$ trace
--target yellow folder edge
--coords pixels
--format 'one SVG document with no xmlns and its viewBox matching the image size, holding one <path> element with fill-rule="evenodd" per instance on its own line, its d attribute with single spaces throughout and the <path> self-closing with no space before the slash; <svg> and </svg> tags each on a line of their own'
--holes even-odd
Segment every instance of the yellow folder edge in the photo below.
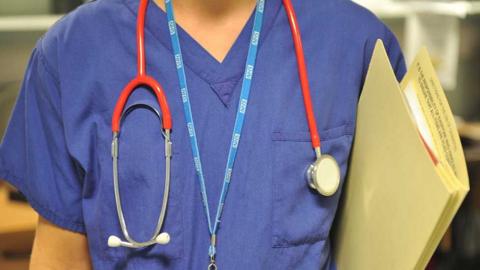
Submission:
<svg viewBox="0 0 480 270">
<path fill-rule="evenodd" d="M 464 155 L 460 140 L 449 104 L 437 76 L 427 50 L 424 46 L 420 51 L 411 65 L 409 70 L 400 84 L 402 90 L 404 91 L 409 83 L 413 83 L 415 91 L 420 102 L 432 135 L 437 157 L 440 163 L 437 166 L 442 179 L 454 192 L 454 196 L 449 201 L 448 206 L 438 223 L 433 234 L 429 241 L 421 258 L 414 269 L 424 269 L 429 260 L 460 206 L 469 190 L 469 185 L 468 174 Z"/>
<path fill-rule="evenodd" d="M 444 91 L 436 74 L 427 50 L 424 46 L 419 52 L 400 84 L 400 88 L 404 91 L 410 82 L 415 82 L 415 89 L 420 102 L 424 110 L 424 114 L 426 118 L 433 136 L 434 142 L 441 162 L 446 162 L 452 169 L 466 192 L 469 190 L 469 182 L 465 159 L 460 139 L 453 116 Z M 433 119 L 435 114 L 437 114 L 437 118 Z"/>
<path fill-rule="evenodd" d="M 452 136 L 457 152 L 454 157 L 449 160 L 455 167 L 455 173 L 459 176 L 460 180 L 456 177 L 449 165 L 445 166 L 444 162 L 440 164 L 435 168 L 446 189 L 454 195 L 449 198 L 446 206 L 432 233 L 430 238 L 416 265 L 415 269 L 420 269 L 424 267 L 428 261 L 452 219 L 454 214 L 458 209 L 469 188 L 465 162 L 457 131 L 453 133 L 456 136 Z M 441 104 L 445 114 L 450 128 L 455 127 L 452 115 L 444 94 L 437 79 L 434 75 L 430 78 L 430 82 L 433 83 L 437 90 L 437 95 L 439 95 L 439 100 L 444 104 Z M 427 66 L 430 72 L 429 74 L 433 74 L 433 69 L 425 49 L 423 49 L 419 55 L 421 63 L 420 66 Z M 415 79 L 415 74 L 409 71 L 402 82 L 402 90 L 410 80 Z M 389 60 L 382 43 L 380 39 L 376 45 L 373 59 L 377 50 L 383 51 L 385 59 Z M 393 70 L 383 70 L 383 72 L 387 72 L 390 77 L 394 77 Z M 445 155 L 438 158 L 445 160 Z M 413 63 L 418 65 L 419 60 Z M 409 105 L 404 104 L 406 108 Z M 361 95 L 360 100 L 364 97 Z"/>
</svg>

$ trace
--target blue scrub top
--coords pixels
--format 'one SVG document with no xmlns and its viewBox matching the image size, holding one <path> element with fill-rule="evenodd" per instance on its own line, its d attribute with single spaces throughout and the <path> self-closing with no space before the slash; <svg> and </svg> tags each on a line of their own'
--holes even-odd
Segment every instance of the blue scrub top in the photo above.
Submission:
<svg viewBox="0 0 480 270">
<path fill-rule="evenodd" d="M 0 150 L 0 178 L 6 179 L 22 191 L 39 214 L 60 227 L 87 235 L 94 269 L 204 269 L 208 262 L 209 236 L 191 152 L 165 13 L 151 2 L 146 23 L 147 72 L 163 84 L 173 117 L 172 183 L 164 230 L 171 235 L 171 243 L 139 249 L 109 248 L 106 240 L 111 234 L 121 236 L 114 200 L 110 149 L 112 111 L 122 89 L 136 73 L 135 25 L 138 0 L 102 0 L 85 4 L 59 21 L 38 42 L 32 54 L 18 100 Z M 263 28 L 246 120 L 218 238 L 217 262 L 220 269 L 334 269 L 329 234 L 341 192 L 331 197 L 320 196 L 306 185 L 305 170 L 315 157 L 311 146 L 288 21 L 280 0 L 267 0 Z M 396 38 L 373 14 L 349 1 L 341 0 L 294 0 L 294 4 L 301 28 L 315 111 L 324 152 L 334 156 L 340 164 L 343 182 L 355 127 L 356 107 L 376 39 L 383 39 L 398 79 L 405 73 L 404 60 Z M 251 17 L 223 62 L 218 62 L 183 30 L 179 31 L 204 170 L 210 206 L 215 211 L 222 183 L 253 21 Z M 119 159 L 120 188 L 127 224 L 134 239 L 147 241 L 154 229 L 162 200 L 164 177 L 164 149 L 160 123 L 153 112 L 138 108 L 130 114 L 122 126 Z M 140 102 L 157 106 L 154 96 L 145 88 L 133 93 L 127 107 Z"/>
</svg>

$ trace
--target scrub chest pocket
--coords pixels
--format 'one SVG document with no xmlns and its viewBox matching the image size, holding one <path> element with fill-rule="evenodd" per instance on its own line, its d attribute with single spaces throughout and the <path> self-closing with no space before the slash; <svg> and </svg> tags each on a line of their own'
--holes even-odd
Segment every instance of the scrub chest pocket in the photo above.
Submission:
<svg viewBox="0 0 480 270">
<path fill-rule="evenodd" d="M 314 190 L 309 188 L 306 178 L 307 167 L 315 160 L 315 155 L 312 149 L 310 136 L 309 132 L 272 132 L 273 149 L 272 184 L 273 190 L 272 247 L 287 247 L 313 243 L 327 239 L 332 222 L 334 218 L 344 179 L 353 136 L 353 127 L 347 125 L 338 127 L 319 132 L 322 139 L 322 153 L 334 156 L 338 162 L 341 172 L 340 189 L 332 196 L 328 197 L 320 195 Z"/>
</svg>

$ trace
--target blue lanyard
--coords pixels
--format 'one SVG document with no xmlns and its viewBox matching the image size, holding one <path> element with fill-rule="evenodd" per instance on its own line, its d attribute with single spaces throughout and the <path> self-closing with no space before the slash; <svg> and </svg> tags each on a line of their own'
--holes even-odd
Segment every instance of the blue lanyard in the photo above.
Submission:
<svg viewBox="0 0 480 270">
<path fill-rule="evenodd" d="M 254 23 L 247 57 L 238 107 L 225 171 L 223 185 L 220 196 L 213 228 L 212 225 L 205 184 L 205 182 L 194 124 L 189 96 L 182 54 L 171 0 L 165 0 L 168 23 L 179 81 L 185 117 L 189 134 L 196 173 L 200 184 L 200 188 L 204 210 L 208 221 L 208 225 L 211 238 L 211 242 L 209 250 L 209 255 L 212 261 L 216 252 L 215 248 L 216 244 L 216 236 L 228 191 L 241 134 L 244 122 L 256 59 L 259 39 L 262 26 L 264 8 L 265 0 L 257 0 Z"/>
</svg>

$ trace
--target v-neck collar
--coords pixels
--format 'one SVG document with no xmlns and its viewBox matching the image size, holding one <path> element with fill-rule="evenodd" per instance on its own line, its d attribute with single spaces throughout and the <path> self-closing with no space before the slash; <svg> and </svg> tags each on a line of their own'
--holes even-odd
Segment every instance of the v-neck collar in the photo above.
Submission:
<svg viewBox="0 0 480 270">
<path fill-rule="evenodd" d="M 254 10 L 250 17 L 222 62 L 220 62 L 215 58 L 183 29 L 179 26 L 177 26 L 180 41 L 182 48 L 183 60 L 186 67 L 208 83 L 224 105 L 228 106 L 229 102 L 234 91 L 244 72 L 246 58 L 248 53 L 249 41 L 253 25 L 254 15 Z M 150 0 L 146 16 L 145 27 L 162 45 L 170 50 L 173 54 L 167 22 L 167 16 L 165 12 L 152 1 Z M 262 44 L 269 32 L 274 22 L 279 10 L 281 4 L 281 0 L 266 0 L 264 18 L 259 46 L 260 49 Z M 135 16 L 137 15 L 139 0 L 125 0 L 125 3 Z"/>
</svg>

